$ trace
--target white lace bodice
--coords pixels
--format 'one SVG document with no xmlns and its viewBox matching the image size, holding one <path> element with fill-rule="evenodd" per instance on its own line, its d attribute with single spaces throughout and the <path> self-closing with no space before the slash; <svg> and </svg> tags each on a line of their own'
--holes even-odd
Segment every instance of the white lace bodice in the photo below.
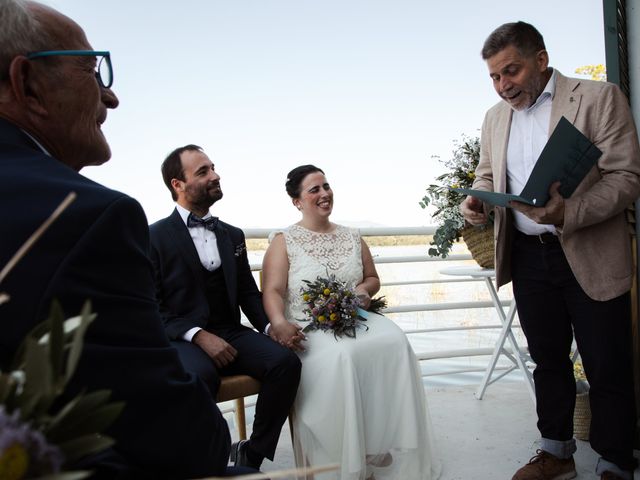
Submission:
<svg viewBox="0 0 640 480">
<path fill-rule="evenodd" d="M 318 276 L 325 278 L 333 274 L 339 280 L 346 282 L 349 287 L 353 288 L 361 282 L 363 277 L 363 271 L 360 234 L 357 230 L 338 225 L 332 233 L 319 233 L 311 231 L 298 225 L 293 225 L 283 231 L 289 263 L 287 294 L 285 300 L 285 316 L 289 321 L 304 320 L 306 316 L 302 313 L 303 305 L 300 291 L 305 285 L 302 280 L 314 281 Z"/>
</svg>

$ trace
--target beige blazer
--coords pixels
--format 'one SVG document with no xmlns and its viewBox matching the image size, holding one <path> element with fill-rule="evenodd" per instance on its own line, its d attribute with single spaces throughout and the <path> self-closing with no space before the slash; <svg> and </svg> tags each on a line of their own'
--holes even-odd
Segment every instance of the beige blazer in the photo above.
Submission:
<svg viewBox="0 0 640 480">
<path fill-rule="evenodd" d="M 625 210 L 640 194 L 640 150 L 636 128 L 626 98 L 619 88 L 611 83 L 569 78 L 557 73 L 555 93 L 553 98 L 549 134 L 553 131 L 561 116 L 565 116 L 603 152 L 597 164 L 587 175 L 570 198 L 565 200 L 564 226 L 557 230 L 563 250 L 577 280 L 588 296 L 599 301 L 611 299 L 629 290 L 632 282 L 633 270 L 630 241 L 631 229 L 626 220 Z M 488 111 L 482 126 L 480 159 L 473 188 L 506 193 L 506 154 L 512 114 L 512 109 L 502 100 Z M 510 263 L 511 257 L 511 245 L 514 229 L 511 209 L 495 207 L 495 228 L 497 284 L 501 286 L 511 281 Z"/>
</svg>

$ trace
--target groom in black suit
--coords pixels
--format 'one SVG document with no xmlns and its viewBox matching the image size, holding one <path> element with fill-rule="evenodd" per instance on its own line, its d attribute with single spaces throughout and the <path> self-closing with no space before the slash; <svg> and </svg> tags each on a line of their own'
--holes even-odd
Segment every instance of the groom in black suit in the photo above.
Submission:
<svg viewBox="0 0 640 480">
<path fill-rule="evenodd" d="M 162 164 L 163 179 L 176 203 L 176 208 L 170 216 L 151 225 L 152 261 L 155 267 L 157 295 L 166 331 L 178 351 L 186 369 L 195 373 L 206 382 L 215 398 L 220 384 L 220 375 L 247 374 L 260 380 L 261 388 L 256 405 L 255 416 L 251 438 L 232 445 L 231 457 L 237 465 L 259 468 L 264 458 L 273 459 L 279 435 L 295 397 L 300 377 L 301 364 L 296 354 L 272 340 L 266 335 L 269 323 L 262 306 L 262 300 L 249 266 L 244 235 L 240 229 L 211 216 L 209 209 L 222 195 L 218 174 L 208 156 L 197 145 L 187 145 L 173 151 Z M 240 307 L 257 331 L 241 325 Z"/>
</svg>

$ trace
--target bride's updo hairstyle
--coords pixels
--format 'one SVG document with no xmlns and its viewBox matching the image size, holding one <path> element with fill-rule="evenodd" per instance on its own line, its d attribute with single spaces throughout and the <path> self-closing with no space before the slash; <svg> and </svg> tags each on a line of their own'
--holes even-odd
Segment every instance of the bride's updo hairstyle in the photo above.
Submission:
<svg viewBox="0 0 640 480">
<path fill-rule="evenodd" d="M 301 191 L 301 184 L 306 176 L 312 173 L 319 172 L 324 174 L 323 170 L 313 165 L 302 165 L 291 170 L 287 176 L 285 185 L 288 195 L 293 199 L 299 198 Z"/>
</svg>

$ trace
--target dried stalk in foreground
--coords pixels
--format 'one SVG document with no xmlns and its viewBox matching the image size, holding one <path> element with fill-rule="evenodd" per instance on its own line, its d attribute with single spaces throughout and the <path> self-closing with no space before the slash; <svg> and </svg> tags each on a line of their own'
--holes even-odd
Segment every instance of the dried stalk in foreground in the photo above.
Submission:
<svg viewBox="0 0 640 480">
<path fill-rule="evenodd" d="M 0 284 L 15 266 L 25 255 L 49 227 L 76 198 L 75 192 L 70 192 L 67 196 L 52 213 L 50 216 L 27 240 L 13 256 L 0 272 Z M 0 305 L 10 300 L 10 298 L 8 294 L 0 292 Z"/>
<path fill-rule="evenodd" d="M 321 473 L 338 470 L 340 465 L 336 463 L 317 467 L 305 467 L 268 472 L 228 477 L 207 477 L 200 480 L 268 480 L 303 477 L 306 475 L 317 473 Z"/>
</svg>

